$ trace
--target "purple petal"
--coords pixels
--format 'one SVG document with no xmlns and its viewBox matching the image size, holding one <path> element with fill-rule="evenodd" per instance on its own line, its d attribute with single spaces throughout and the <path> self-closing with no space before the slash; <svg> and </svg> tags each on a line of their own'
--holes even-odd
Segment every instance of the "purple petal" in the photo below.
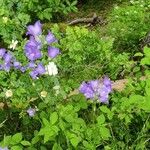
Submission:
<svg viewBox="0 0 150 150">
<path fill-rule="evenodd" d="M 0 58 L 2 58 L 6 52 L 6 49 L 2 48 L 0 48 Z"/>
<path fill-rule="evenodd" d="M 49 31 L 47 37 L 46 35 L 46 40 L 48 44 L 50 44 L 57 41 L 57 40 L 53 34 Z"/>
<path fill-rule="evenodd" d="M 10 63 L 12 59 L 12 55 L 8 52 L 7 53 L 6 52 L 4 56 L 3 56 L 5 63 Z"/>
<path fill-rule="evenodd" d="M 45 74 L 46 71 L 44 66 L 40 63 L 39 63 L 36 69 L 37 73 L 41 75 L 44 74 Z"/>
<path fill-rule="evenodd" d="M 106 86 L 111 86 L 111 82 L 109 78 L 105 76 L 103 80 L 103 84 Z"/>
<path fill-rule="evenodd" d="M 21 63 L 16 61 L 13 63 L 13 64 L 16 69 L 20 69 L 21 65 Z"/>
<path fill-rule="evenodd" d="M 22 66 L 22 67 L 19 68 L 21 72 L 25 73 L 23 72 L 25 72 L 27 68 Z"/>
<path fill-rule="evenodd" d="M 34 70 L 29 73 L 32 78 L 33 79 L 37 79 L 38 73 L 36 70 Z"/>
<path fill-rule="evenodd" d="M 60 50 L 57 48 L 52 47 L 48 47 L 48 56 L 52 58 L 55 58 L 59 53 L 60 55 Z"/>
<path fill-rule="evenodd" d="M 34 62 L 29 62 L 27 66 L 27 68 L 35 68 L 35 66 L 36 66 Z"/>
<path fill-rule="evenodd" d="M 104 96 L 100 96 L 100 98 L 99 96 L 100 102 L 104 103 L 108 103 L 108 94 Z"/>
<path fill-rule="evenodd" d="M 83 93 L 86 98 L 90 98 L 90 99 L 94 98 L 95 94 L 94 96 L 94 92 L 90 85 L 84 82 L 83 82 L 80 87 L 79 90 L 82 94 Z"/>
<path fill-rule="evenodd" d="M 30 25 L 27 27 L 27 31 L 28 30 L 26 34 L 29 35 L 34 35 L 32 36 L 40 35 L 42 32 L 42 23 L 41 25 L 40 21 L 37 21 L 34 25 Z"/>
<path fill-rule="evenodd" d="M 3 69 L 7 72 L 9 72 L 11 67 L 11 63 L 6 63 L 3 65 Z"/>
</svg>

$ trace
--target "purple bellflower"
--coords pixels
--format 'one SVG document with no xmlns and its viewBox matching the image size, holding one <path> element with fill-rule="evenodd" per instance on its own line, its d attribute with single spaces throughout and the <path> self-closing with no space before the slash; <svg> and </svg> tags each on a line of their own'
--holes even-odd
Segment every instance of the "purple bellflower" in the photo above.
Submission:
<svg viewBox="0 0 150 150">
<path fill-rule="evenodd" d="M 30 40 L 26 43 L 25 48 L 25 53 L 27 58 L 32 61 L 38 59 L 42 57 L 42 54 L 40 50 L 41 46 L 41 43 L 37 42 L 34 38 L 35 37 L 30 37 Z"/>
<path fill-rule="evenodd" d="M 46 35 L 46 40 L 48 44 L 50 44 L 54 42 L 57 42 L 57 40 L 53 34 L 49 31 L 47 37 Z"/>
<path fill-rule="evenodd" d="M 27 28 L 28 31 L 27 31 L 26 35 L 38 36 L 39 35 L 42 33 L 42 25 L 39 20 L 38 22 L 37 20 L 37 23 L 36 21 L 34 25 L 29 25 Z"/>
<path fill-rule="evenodd" d="M 52 47 L 49 46 L 48 49 L 48 56 L 52 58 L 55 58 L 59 53 L 60 55 L 60 52 L 58 48 Z"/>
<path fill-rule="evenodd" d="M 84 94 L 84 96 L 88 99 L 92 99 L 97 98 L 101 101 L 100 102 L 104 103 L 108 103 L 108 98 L 109 94 L 112 90 L 111 82 L 109 78 L 107 77 L 106 77 L 102 80 L 104 81 L 94 80 L 90 81 L 86 83 L 87 82 L 83 82 L 80 87 L 79 90 L 80 92 Z"/>
</svg>

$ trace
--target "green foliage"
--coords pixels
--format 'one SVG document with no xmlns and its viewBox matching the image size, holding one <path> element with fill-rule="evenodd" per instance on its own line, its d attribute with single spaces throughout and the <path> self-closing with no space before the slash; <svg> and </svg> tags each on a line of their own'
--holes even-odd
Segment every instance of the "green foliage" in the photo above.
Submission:
<svg viewBox="0 0 150 150">
<path fill-rule="evenodd" d="M 108 26 L 108 33 L 111 33 L 111 37 L 103 37 L 102 34 L 82 27 L 67 27 L 66 23 L 63 31 L 58 25 L 54 25 L 52 31 L 58 39 L 57 46 L 61 49 L 61 53 L 57 59 L 48 61 L 53 61 L 58 63 L 59 72 L 59 76 L 48 76 L 44 75 L 40 78 L 36 80 L 31 80 L 28 73 L 22 73 L 17 70 L 13 69 L 9 72 L 0 71 L 0 148 L 7 147 L 11 150 L 65 150 L 96 150 L 103 149 L 107 150 L 134 149 L 149 149 L 150 145 L 149 143 L 150 117 L 150 81 L 149 77 L 150 53 L 150 49 L 145 47 L 143 53 L 137 52 L 134 56 L 140 59 L 140 64 L 134 68 L 131 67 L 139 62 L 130 61 L 131 53 L 123 52 L 121 54 L 120 50 L 136 50 L 138 41 L 145 33 L 149 27 L 148 23 L 149 19 L 148 10 L 149 12 L 149 1 L 130 1 L 130 5 L 126 6 L 117 7 L 112 12 L 112 17 Z M 55 18 L 54 14 L 62 12 L 64 14 L 68 13 L 75 8 L 76 1 L 70 1 L 66 0 L 62 1 L 56 0 L 40 1 L 36 0 L 28 1 L 29 0 L 21 1 L 15 0 L 11 1 L 1 1 L 0 14 L 3 20 L 0 20 L 0 33 L 3 37 L 6 43 L 10 44 L 11 39 L 21 39 L 24 32 L 23 27 L 31 20 L 38 18 L 45 20 Z M 91 79 L 98 79 L 105 74 L 109 76 L 113 80 L 118 80 L 125 77 L 129 80 L 125 89 L 121 92 L 113 91 L 109 98 L 109 104 L 105 104 L 99 103 L 93 100 L 88 100 L 81 94 L 77 92 L 81 82 Z M 23 49 L 26 39 L 23 39 L 19 44 L 13 53 L 24 66 L 28 63 L 23 53 Z M 140 67 L 144 69 L 143 73 L 146 79 L 142 81 L 129 75 L 136 73 L 141 77 Z M 29 116 L 27 110 L 34 107 L 35 113 L 33 116 Z M 48 60 L 43 58 L 44 65 Z M 75 87 L 77 89 L 72 91 Z"/>
<path fill-rule="evenodd" d="M 0 35 L 5 42 L 9 44 L 13 38 L 14 40 L 18 39 L 22 39 L 22 35 L 24 34 L 24 30 L 27 24 L 30 22 L 38 19 L 43 20 L 52 20 L 52 19 L 56 21 L 58 17 L 65 15 L 66 15 L 70 12 L 75 11 L 73 12 L 77 11 L 76 5 L 77 1 L 75 0 L 62 0 L 64 1 L 58 0 L 32 0 L 20 0 L 22 1 L 16 0 L 11 0 L 13 1 L 7 0 L 1 0 L 0 3 L 0 30 Z"/>
<path fill-rule="evenodd" d="M 108 38 L 100 38 L 100 35 L 94 31 L 89 31 L 88 29 L 79 27 L 67 27 L 65 31 L 61 34 L 60 28 L 56 25 L 52 28 L 52 31 L 56 33 L 55 35 L 60 39 L 60 48 L 62 51 L 62 57 L 60 57 L 59 63 L 61 71 L 62 74 L 66 76 L 71 80 L 67 81 L 69 82 L 73 85 L 71 78 L 72 80 L 73 77 L 74 83 L 76 78 L 78 83 L 84 80 L 88 80 L 92 78 L 96 78 L 97 76 L 105 74 L 109 75 L 112 79 L 115 79 L 124 69 L 124 74 L 123 72 L 122 76 L 126 75 L 130 70 L 133 63 L 132 61 L 128 61 L 129 57 L 130 56 L 126 53 L 119 54 L 113 50 L 112 46 L 113 48 L 114 39 Z"/>
<path fill-rule="evenodd" d="M 108 33 L 111 34 L 112 37 L 115 38 L 114 44 L 114 48 L 118 50 L 119 51 L 127 51 L 132 53 L 138 49 L 140 44 L 139 42 L 142 37 L 148 32 L 150 27 L 149 23 L 150 19 L 149 13 L 150 9 L 149 1 L 143 1 L 140 0 L 136 1 L 130 1 L 130 5 L 124 6 L 118 6 L 114 7 L 114 9 L 111 13 L 110 17 L 109 18 L 110 22 L 108 25 Z"/>
</svg>

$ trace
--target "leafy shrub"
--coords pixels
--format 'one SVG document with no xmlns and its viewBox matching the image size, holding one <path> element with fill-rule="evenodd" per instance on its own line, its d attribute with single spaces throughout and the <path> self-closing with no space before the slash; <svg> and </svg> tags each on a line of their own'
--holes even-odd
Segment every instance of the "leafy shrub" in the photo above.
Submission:
<svg viewBox="0 0 150 150">
<path fill-rule="evenodd" d="M 61 35 L 61 32 L 58 26 L 56 24 L 52 30 L 59 39 L 60 37 L 60 49 L 62 50 L 62 54 L 63 54 L 59 61 L 61 72 L 63 75 L 68 76 L 70 80 L 73 79 L 76 83 L 84 80 L 88 80 L 92 78 L 96 78 L 100 76 L 101 75 L 106 74 L 112 78 L 112 79 L 116 79 L 116 78 L 122 71 L 122 70 L 126 71 L 121 75 L 124 76 L 130 72 L 132 61 L 128 61 L 129 57 L 130 56 L 126 53 L 119 54 L 115 52 L 112 48 L 114 40 L 110 38 L 100 38 L 99 34 L 94 31 L 89 31 L 89 30 L 85 28 L 75 27 L 67 27 L 65 32 L 64 30 Z M 70 81 L 72 85 L 74 84 Z"/>
</svg>

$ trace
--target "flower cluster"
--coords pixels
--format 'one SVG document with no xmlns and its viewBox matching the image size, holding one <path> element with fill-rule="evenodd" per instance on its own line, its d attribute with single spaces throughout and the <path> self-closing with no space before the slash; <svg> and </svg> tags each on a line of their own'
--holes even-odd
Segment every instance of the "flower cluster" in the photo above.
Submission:
<svg viewBox="0 0 150 150">
<path fill-rule="evenodd" d="M 112 87 L 110 79 L 108 77 L 104 77 L 104 79 L 102 81 L 98 80 L 94 80 L 87 82 L 83 82 L 80 87 L 79 90 L 80 92 L 84 94 L 84 96 L 88 99 L 99 99 L 100 101 L 100 102 L 104 103 L 108 103 L 108 98 L 109 94 L 112 90 Z"/>
<path fill-rule="evenodd" d="M 21 70 L 23 72 L 25 68 L 25 67 L 22 66 L 21 63 L 16 60 L 12 53 L 3 48 L 0 48 L 0 58 L 1 58 L 3 62 L 4 63 L 0 64 L 0 70 L 4 70 L 8 72 L 9 72 L 11 68 L 13 68 Z"/>
<path fill-rule="evenodd" d="M 27 31 L 26 35 L 30 35 L 29 39 L 25 45 L 24 50 L 25 54 L 29 61 L 27 65 L 26 66 L 22 66 L 22 64 L 16 60 L 12 53 L 3 48 L 0 48 L 0 57 L 3 61 L 5 63 L 1 64 L 0 65 L 0 70 L 4 70 L 8 72 L 10 71 L 11 67 L 13 67 L 22 71 L 23 72 L 27 71 L 25 70 L 30 70 L 30 75 L 33 79 L 37 79 L 40 75 L 46 74 L 51 75 L 56 75 L 58 72 L 57 67 L 54 62 L 49 62 L 49 64 L 45 66 L 41 63 L 43 62 L 35 61 L 42 58 L 43 54 L 41 49 L 46 45 L 47 47 L 47 56 L 52 59 L 56 57 L 59 53 L 60 55 L 60 50 L 57 48 L 51 46 L 50 44 L 54 43 L 52 42 L 57 42 L 57 40 L 53 34 L 49 31 L 48 30 L 48 34 L 45 36 L 42 35 L 42 25 L 39 20 L 34 25 L 30 25 L 27 27 Z M 12 43 L 9 48 L 15 49 L 18 42 L 13 40 Z"/>
<path fill-rule="evenodd" d="M 42 24 L 38 20 L 34 25 L 30 25 L 27 27 L 27 31 L 28 30 L 26 34 L 30 36 L 30 38 L 28 42 L 26 44 L 24 48 L 25 50 L 25 54 L 26 56 L 29 60 L 30 61 L 28 66 L 31 70 L 30 75 L 33 79 L 35 79 L 40 75 L 47 73 L 47 67 L 44 67 L 42 63 L 36 63 L 36 60 L 42 58 L 42 54 L 43 55 L 41 50 L 44 45 L 45 42 L 48 48 L 47 56 L 51 58 L 55 58 L 60 53 L 59 49 L 51 46 L 49 45 L 52 44 L 54 42 L 58 41 L 57 40 L 51 32 L 49 31 L 45 38 L 45 35 L 44 37 L 44 41 L 47 41 L 42 43 L 43 39 L 42 38 Z M 50 67 L 49 70 L 51 69 Z M 48 74 L 51 75 L 53 74 Z"/>
</svg>

